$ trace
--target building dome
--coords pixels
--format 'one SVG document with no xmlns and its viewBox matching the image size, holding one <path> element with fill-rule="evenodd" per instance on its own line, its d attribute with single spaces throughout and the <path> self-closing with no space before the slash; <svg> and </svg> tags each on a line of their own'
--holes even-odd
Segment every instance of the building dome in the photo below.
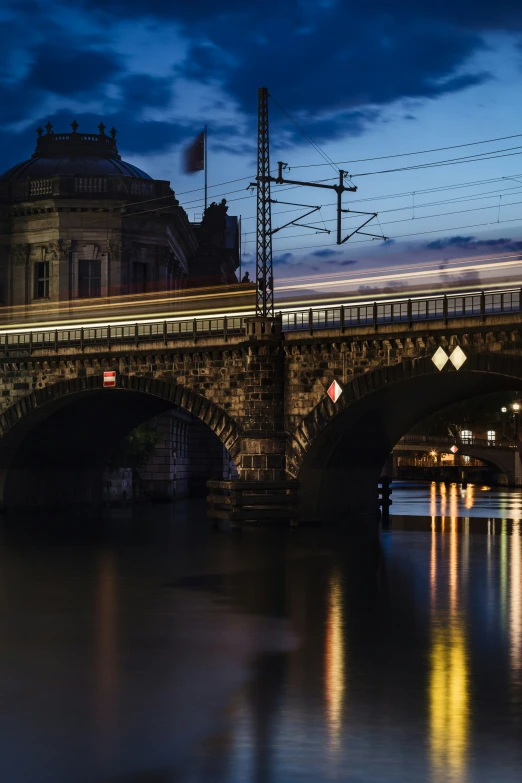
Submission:
<svg viewBox="0 0 522 783">
<path fill-rule="evenodd" d="M 122 160 L 116 145 L 116 129 L 112 129 L 109 135 L 105 134 L 105 127 L 102 122 L 98 127 L 100 134 L 82 134 L 77 131 L 78 123 L 72 122 L 72 133 L 56 134 L 49 122 L 46 126 L 46 133 L 39 127 L 37 145 L 35 151 L 31 158 L 14 166 L 0 176 L 0 184 L 48 178 L 59 176 L 72 177 L 128 177 L 141 180 L 152 180 L 150 176 L 135 166 Z"/>
</svg>

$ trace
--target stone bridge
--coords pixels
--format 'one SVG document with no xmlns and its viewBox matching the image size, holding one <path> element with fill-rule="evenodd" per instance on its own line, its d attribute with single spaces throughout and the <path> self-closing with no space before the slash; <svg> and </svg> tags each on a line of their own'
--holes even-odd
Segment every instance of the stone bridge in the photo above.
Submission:
<svg viewBox="0 0 522 783">
<path fill-rule="evenodd" d="M 441 407 L 475 395 L 522 388 L 521 317 L 519 303 L 508 311 L 452 316 L 446 307 L 443 319 L 413 320 L 411 299 L 407 318 L 399 321 L 348 321 L 345 310 L 340 320 L 310 318 L 307 328 L 289 328 L 289 320 L 248 318 L 231 328 L 223 323 L 171 333 L 167 324 L 146 330 L 114 328 L 53 332 L 50 340 L 37 334 L 3 337 L 0 352 L 0 499 L 6 508 L 29 504 L 38 486 L 38 505 L 52 504 L 66 493 L 70 499 L 96 499 L 97 483 L 111 446 L 139 423 L 167 409 L 181 408 L 204 422 L 224 444 L 243 481 L 264 483 L 300 480 L 302 516 L 336 521 L 377 513 L 377 483 L 383 464 L 396 443 L 414 424 Z M 440 346 L 449 354 L 459 345 L 466 359 L 458 371 L 450 361 L 439 371 L 431 358 Z M 325 393 L 335 379 L 343 391 L 335 404 Z M 103 372 L 117 371 L 116 388 L 103 388 Z"/>
<path fill-rule="evenodd" d="M 468 456 L 479 460 L 491 468 L 494 472 L 503 476 L 506 484 L 512 486 L 522 486 L 522 467 L 520 447 L 521 443 L 490 441 L 478 438 L 465 439 L 434 436 L 406 435 L 395 445 L 392 453 L 395 462 L 397 456 L 414 452 L 429 451 L 433 449 L 449 452 L 454 443 L 458 448 L 458 455 Z"/>
</svg>

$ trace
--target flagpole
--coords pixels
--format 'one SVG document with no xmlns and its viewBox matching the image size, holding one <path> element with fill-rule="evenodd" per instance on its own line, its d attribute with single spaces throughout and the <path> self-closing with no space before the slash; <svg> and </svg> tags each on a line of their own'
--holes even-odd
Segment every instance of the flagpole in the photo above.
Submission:
<svg viewBox="0 0 522 783">
<path fill-rule="evenodd" d="M 204 184 L 204 196 L 205 212 L 207 208 L 207 124 L 204 127 L 204 175 L 205 179 Z"/>
</svg>

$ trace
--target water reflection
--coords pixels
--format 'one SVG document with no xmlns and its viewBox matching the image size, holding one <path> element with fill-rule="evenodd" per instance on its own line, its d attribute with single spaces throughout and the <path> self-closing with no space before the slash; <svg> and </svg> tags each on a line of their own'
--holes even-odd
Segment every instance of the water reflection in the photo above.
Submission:
<svg viewBox="0 0 522 783">
<path fill-rule="evenodd" d="M 497 517 L 509 519 L 522 517 L 522 489 L 468 484 L 464 490 L 459 483 L 432 482 L 428 485 L 419 482 L 411 483 L 394 481 L 392 485 L 393 495 L 393 514 L 408 514 L 437 516 L 480 517 L 488 518 Z M 429 510 L 426 508 L 428 500 Z"/>
<path fill-rule="evenodd" d="M 459 536 L 457 517 L 451 517 L 449 521 L 449 552 L 447 570 L 448 601 L 438 600 L 440 592 L 444 600 L 444 584 L 438 584 L 437 574 L 442 583 L 445 573 L 445 564 L 441 562 L 441 569 L 437 568 L 437 546 L 438 540 L 435 526 L 432 527 L 431 546 L 431 591 L 432 635 L 430 656 L 429 696 L 430 744 L 433 781 L 463 781 L 466 775 L 469 734 L 469 686 L 468 657 L 466 632 L 459 591 Z M 442 544 L 445 534 L 441 525 Z"/>
<path fill-rule="evenodd" d="M 114 748 L 118 721 L 118 695 L 120 686 L 118 674 L 118 623 L 119 619 L 118 588 L 119 577 L 114 553 L 104 549 L 98 556 L 96 603 L 96 664 L 97 722 L 100 733 L 100 748 L 106 756 L 110 748 Z"/>
<path fill-rule="evenodd" d="M 327 723 L 330 745 L 333 751 L 339 750 L 342 728 L 344 699 L 345 695 L 345 649 L 343 611 L 343 591 L 341 578 L 339 570 L 335 568 L 330 577 L 328 595 L 328 609 L 325 633 L 325 690 Z"/>
<path fill-rule="evenodd" d="M 161 507 L 142 510 L 144 545 L 110 544 L 57 548 L 4 543 L 0 549 L 2 635 L 0 639 L 0 728 L 3 780 L 24 783 L 128 783 L 132 781 L 175 780 L 179 783 L 421 783 L 519 783 L 522 764 L 521 726 L 522 704 L 522 529 L 519 515 L 514 519 L 473 519 L 465 498 L 481 497 L 479 487 L 472 494 L 447 485 L 444 503 L 459 513 L 439 516 L 440 486 L 424 486 L 423 517 L 394 518 L 379 547 L 364 548 L 359 538 L 317 528 L 299 528 L 281 536 L 257 529 L 236 537 L 209 532 L 204 513 L 187 515 L 185 527 Z M 160 529 L 161 512 L 170 535 L 146 539 L 152 519 Z"/>
<path fill-rule="evenodd" d="M 520 661 L 521 647 L 521 552 L 520 520 L 513 520 L 512 526 L 511 543 L 510 570 L 510 653 L 511 667 L 514 683 L 518 684 L 520 680 L 521 660 Z"/>
<path fill-rule="evenodd" d="M 506 629 L 507 609 L 508 579 L 508 545 L 507 520 L 503 519 L 501 522 L 500 537 L 500 607 L 501 625 L 502 629 Z"/>
</svg>

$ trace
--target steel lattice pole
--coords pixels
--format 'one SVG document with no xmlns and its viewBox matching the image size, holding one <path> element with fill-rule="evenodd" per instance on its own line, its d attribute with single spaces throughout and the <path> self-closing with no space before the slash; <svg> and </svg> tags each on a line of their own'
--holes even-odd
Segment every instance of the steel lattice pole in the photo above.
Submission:
<svg viewBox="0 0 522 783">
<path fill-rule="evenodd" d="M 265 318 L 274 316 L 273 302 L 272 238 L 271 223 L 270 180 L 268 102 L 268 88 L 258 88 L 258 158 L 257 181 L 257 244 L 256 267 L 257 294 L 256 299 L 256 315 Z"/>
</svg>

